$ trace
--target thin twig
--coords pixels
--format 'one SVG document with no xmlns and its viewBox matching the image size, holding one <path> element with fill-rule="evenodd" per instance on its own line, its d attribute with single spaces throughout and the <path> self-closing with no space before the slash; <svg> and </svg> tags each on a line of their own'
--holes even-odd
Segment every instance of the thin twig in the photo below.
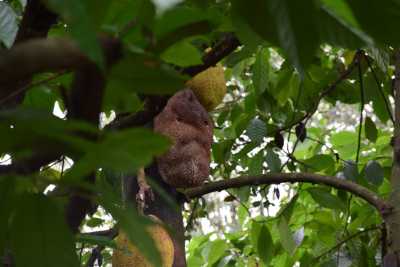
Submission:
<svg viewBox="0 0 400 267">
<path fill-rule="evenodd" d="M 329 254 L 338 249 L 344 244 L 360 235 L 368 232 L 373 231 L 380 229 L 380 227 L 378 226 L 373 226 L 357 232 L 349 236 L 343 240 L 338 243 L 334 246 L 318 256 L 314 258 L 314 261 L 318 261 L 321 258 Z"/>
<path fill-rule="evenodd" d="M 314 105 L 306 114 L 295 121 L 291 122 L 290 124 L 278 129 L 278 131 L 283 131 L 289 129 L 290 129 L 295 125 L 304 120 L 309 120 L 312 116 L 318 109 L 318 107 L 320 103 L 323 98 L 331 93 L 343 80 L 347 79 L 357 65 L 359 60 L 359 57 L 364 53 L 362 50 L 358 50 L 353 59 L 346 70 L 342 72 L 338 78 L 332 83 L 318 96 L 317 100 Z"/>
<path fill-rule="evenodd" d="M 8 101 L 12 99 L 22 93 L 28 90 L 29 88 L 47 83 L 67 73 L 68 72 L 64 70 L 59 72 L 58 72 L 42 80 L 35 82 L 30 83 L 14 91 L 13 92 L 2 99 L 0 99 L 0 105 L 2 105 L 6 103 Z"/>
<path fill-rule="evenodd" d="M 195 216 L 195 212 L 196 212 L 199 201 L 199 199 L 196 199 L 192 208 L 192 210 L 188 219 L 187 222 L 185 229 L 185 232 L 188 232 L 191 228 L 192 227 Z"/>
<path fill-rule="evenodd" d="M 391 121 L 394 123 L 394 120 L 393 115 L 391 110 L 390 105 L 384 94 L 382 86 L 372 65 L 368 56 L 364 54 L 364 57 L 370 69 L 375 81 L 377 85 L 378 90 L 381 96 L 384 101 L 386 110 L 387 110 L 389 116 Z"/>
<path fill-rule="evenodd" d="M 245 209 L 251 219 L 251 214 L 249 208 L 237 197 L 231 193 L 227 190 L 225 191 L 233 198 Z"/>
<path fill-rule="evenodd" d="M 360 152 L 361 146 L 361 138 L 363 121 L 364 101 L 364 90 L 362 73 L 361 68 L 360 60 L 359 58 L 358 67 L 358 72 L 360 87 L 360 109 L 359 124 L 358 139 L 356 157 L 356 162 L 358 165 Z"/>
</svg>

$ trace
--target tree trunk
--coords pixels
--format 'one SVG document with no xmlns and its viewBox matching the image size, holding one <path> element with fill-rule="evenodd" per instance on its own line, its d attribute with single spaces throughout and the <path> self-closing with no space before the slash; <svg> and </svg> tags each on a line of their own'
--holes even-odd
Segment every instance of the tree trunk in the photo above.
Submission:
<svg viewBox="0 0 400 267">
<path fill-rule="evenodd" d="M 387 253 L 384 257 L 384 266 L 400 266 L 400 206 L 396 204 L 400 202 L 400 50 L 396 50 L 394 55 L 395 59 L 395 79 L 393 84 L 395 103 L 395 121 L 394 126 L 393 149 L 393 163 L 390 183 L 391 181 L 392 192 L 389 199 L 392 209 L 385 219 L 387 230 Z"/>
</svg>

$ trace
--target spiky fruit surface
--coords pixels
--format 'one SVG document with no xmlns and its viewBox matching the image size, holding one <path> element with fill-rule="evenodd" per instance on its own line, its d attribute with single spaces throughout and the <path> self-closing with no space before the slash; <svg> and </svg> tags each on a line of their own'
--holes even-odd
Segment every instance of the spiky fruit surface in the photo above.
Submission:
<svg viewBox="0 0 400 267">
<path fill-rule="evenodd" d="M 154 267 L 141 253 L 135 245 L 130 242 L 126 234 L 121 231 L 120 232 L 116 239 L 118 250 L 114 250 L 112 258 L 112 267 Z M 173 262 L 174 258 L 174 247 L 173 242 L 168 233 L 160 224 L 155 224 L 147 228 L 148 232 L 153 239 L 162 259 L 162 267 L 172 267 Z"/>
<path fill-rule="evenodd" d="M 209 175 L 210 167 L 211 148 L 213 133 L 213 124 L 211 119 L 204 107 L 200 104 L 192 90 L 186 89 L 176 93 L 169 100 L 163 111 L 158 114 L 154 120 L 154 131 L 168 137 L 174 143 L 167 152 L 157 158 L 158 169 L 164 181 L 173 187 L 178 188 L 187 188 L 201 185 Z"/>
<path fill-rule="evenodd" d="M 185 84 L 193 91 L 200 102 L 205 108 L 208 112 L 212 110 L 221 103 L 225 95 L 227 90 L 224 72 L 222 65 L 217 65 L 217 66 L 209 68 L 193 77 L 193 78 Z"/>
</svg>

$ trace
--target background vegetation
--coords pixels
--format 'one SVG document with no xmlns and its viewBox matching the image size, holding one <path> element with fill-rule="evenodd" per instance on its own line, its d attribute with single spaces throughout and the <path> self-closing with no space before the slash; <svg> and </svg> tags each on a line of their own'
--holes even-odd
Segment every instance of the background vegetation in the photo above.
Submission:
<svg viewBox="0 0 400 267">
<path fill-rule="evenodd" d="M 109 266 L 116 222 L 157 266 L 160 259 L 150 238 L 143 230 L 149 222 L 128 205 L 122 205 L 120 178 L 151 164 L 153 157 L 168 149 L 168 141 L 149 130 L 149 124 L 162 107 L 160 100 L 183 88 L 185 80 L 219 62 L 224 65 L 228 88 L 224 103 L 211 113 L 215 123 L 210 184 L 184 192 L 187 199 L 184 210 L 187 266 L 382 266 L 398 266 L 400 222 L 396 205 L 400 200 L 398 196 L 398 149 L 399 113 L 400 67 L 398 23 L 400 19 L 400 2 L 396 0 L 302 0 L 201 1 L 97 0 L 9 0 L 0 2 L 0 150 L 3 162 L 0 168 L 0 248 L 5 266 Z M 203 196 L 207 193 L 221 190 L 225 192 Z M 177 200 L 175 194 L 166 199 Z"/>
</svg>

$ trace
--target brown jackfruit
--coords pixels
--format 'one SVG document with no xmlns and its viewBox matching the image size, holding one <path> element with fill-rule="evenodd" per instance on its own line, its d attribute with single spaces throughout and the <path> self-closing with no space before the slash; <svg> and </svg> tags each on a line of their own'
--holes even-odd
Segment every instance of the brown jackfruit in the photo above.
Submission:
<svg viewBox="0 0 400 267">
<path fill-rule="evenodd" d="M 218 64 L 214 67 L 211 67 L 202 72 L 201 72 L 194 76 L 191 80 L 187 81 L 186 85 L 194 92 L 200 103 L 204 106 L 207 111 L 211 111 L 221 103 L 227 91 L 226 82 L 224 74 L 224 70 L 222 66 Z"/>
<path fill-rule="evenodd" d="M 117 247 L 118 249 L 114 250 L 112 258 L 112 267 L 154 267 L 144 256 L 138 249 L 135 245 L 130 242 L 128 238 L 124 232 L 120 231 L 116 239 Z M 150 226 L 146 229 L 152 238 L 153 238 L 155 245 L 159 252 L 162 260 L 162 267 L 172 267 L 173 262 L 174 258 L 174 247 L 173 242 L 167 231 L 158 223 Z M 159 221 L 158 219 L 154 219 L 152 215 L 152 220 Z"/>
<path fill-rule="evenodd" d="M 154 128 L 155 132 L 162 134 L 172 140 L 173 144 L 167 152 L 157 158 L 158 169 L 164 181 L 175 188 L 187 188 L 201 185 L 209 175 L 210 167 L 210 157 L 213 132 L 213 124 L 211 118 L 203 106 L 200 104 L 192 90 L 186 89 L 176 93 L 168 102 L 164 109 L 154 120 Z"/>
</svg>

